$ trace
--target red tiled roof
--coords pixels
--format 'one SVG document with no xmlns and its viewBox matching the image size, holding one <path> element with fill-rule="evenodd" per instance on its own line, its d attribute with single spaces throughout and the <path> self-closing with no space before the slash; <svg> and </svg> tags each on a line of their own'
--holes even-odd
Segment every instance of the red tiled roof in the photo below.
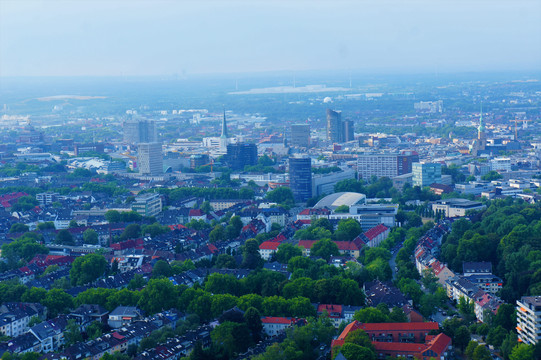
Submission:
<svg viewBox="0 0 541 360">
<path fill-rule="evenodd" d="M 403 352 L 416 353 L 420 353 L 424 351 L 428 348 L 426 344 L 414 343 L 389 342 L 388 342 L 372 342 L 377 352 L 390 351 Z"/>
<path fill-rule="evenodd" d="M 278 317 L 265 317 L 261 319 L 261 322 L 265 324 L 265 323 L 270 324 L 291 324 L 294 320 L 294 318 Z"/>
<path fill-rule="evenodd" d="M 339 250 L 343 250 L 343 251 L 347 250 L 351 251 L 360 250 L 355 244 L 355 243 L 347 241 L 334 241 L 337 246 Z"/>
<path fill-rule="evenodd" d="M 326 304 L 319 304 L 317 310 L 318 313 L 323 313 L 321 312 L 326 311 L 329 313 L 333 312 L 334 313 L 342 313 L 342 305 Z"/>
<path fill-rule="evenodd" d="M 187 229 L 187 227 L 181 224 L 176 224 L 172 225 L 168 225 L 168 226 L 171 230 L 180 229 Z"/>
<path fill-rule="evenodd" d="M 192 209 L 189 211 L 189 215 L 190 217 L 195 216 L 204 216 L 204 214 L 201 209 Z"/>
<path fill-rule="evenodd" d="M 280 242 L 264 241 L 259 247 L 260 250 L 277 250 L 278 246 L 282 244 Z"/>
<path fill-rule="evenodd" d="M 423 323 L 417 322 L 415 323 L 363 323 L 360 328 L 364 329 L 366 331 L 424 331 L 428 332 L 431 330 L 438 330 L 439 326 L 437 322 L 425 322 Z"/>
<path fill-rule="evenodd" d="M 218 248 L 213 244 L 208 244 L 208 247 L 211 252 L 214 253 L 218 251 Z"/>
<path fill-rule="evenodd" d="M 451 338 L 445 334 L 443 333 L 439 333 L 434 339 L 429 342 L 428 343 L 429 349 L 440 355 L 451 345 Z"/>
<path fill-rule="evenodd" d="M 306 249 L 311 249 L 315 242 L 319 241 L 317 240 L 299 240 L 298 245 L 298 246 L 303 247 Z"/>
<path fill-rule="evenodd" d="M 378 224 L 377 226 L 365 232 L 364 234 L 368 239 L 372 240 L 379 235 L 384 232 L 388 230 L 388 228 L 382 224 Z"/>
</svg>

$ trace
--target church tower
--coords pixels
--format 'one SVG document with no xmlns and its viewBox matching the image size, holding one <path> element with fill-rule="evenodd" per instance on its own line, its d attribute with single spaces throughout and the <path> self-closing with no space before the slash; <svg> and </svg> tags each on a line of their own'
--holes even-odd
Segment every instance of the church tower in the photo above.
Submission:
<svg viewBox="0 0 541 360">
<path fill-rule="evenodd" d="M 225 108 L 223 112 L 222 129 L 222 133 L 220 137 L 220 151 L 225 153 L 227 150 L 228 141 L 227 126 L 226 119 Z"/>
<path fill-rule="evenodd" d="M 485 150 L 487 139 L 484 122 L 483 119 L 483 114 L 482 107 L 481 105 L 480 122 L 479 120 L 478 135 L 478 139 L 479 145 L 478 149 L 481 150 Z"/>
</svg>

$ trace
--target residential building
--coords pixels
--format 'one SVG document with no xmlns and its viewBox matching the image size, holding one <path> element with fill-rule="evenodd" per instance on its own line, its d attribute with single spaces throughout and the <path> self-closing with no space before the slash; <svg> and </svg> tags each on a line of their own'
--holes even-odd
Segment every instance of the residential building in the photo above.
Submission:
<svg viewBox="0 0 541 360">
<path fill-rule="evenodd" d="M 261 320 L 263 327 L 263 332 L 268 336 L 274 336 L 278 335 L 283 332 L 288 328 L 292 327 L 299 319 L 287 317 L 262 317 Z"/>
<path fill-rule="evenodd" d="M 419 156 L 415 153 L 410 154 L 366 154 L 358 156 L 357 164 L 358 178 L 369 179 L 373 176 L 380 177 L 387 177 L 392 178 L 401 175 L 412 173 L 412 164 L 419 161 Z"/>
<path fill-rule="evenodd" d="M 352 120 L 344 120 L 342 124 L 342 140 L 343 142 L 347 142 L 355 140 L 354 133 L 354 125 Z"/>
<path fill-rule="evenodd" d="M 162 210 L 162 200 L 160 195 L 156 193 L 147 193 L 142 195 L 137 196 L 132 204 L 132 210 L 143 216 L 155 216 L 159 214 Z"/>
<path fill-rule="evenodd" d="M 538 344 L 541 339 L 541 296 L 524 296 L 516 302 L 517 306 L 517 329 L 519 341 L 524 343 L 533 345 Z"/>
<path fill-rule="evenodd" d="M 262 243 L 261 243 L 259 247 L 259 252 L 262 258 L 266 261 L 270 259 L 272 255 L 272 254 L 276 253 L 277 250 L 279 245 L 281 245 L 281 242 L 266 241 Z"/>
<path fill-rule="evenodd" d="M 44 192 L 46 193 L 42 193 L 36 194 L 36 200 L 39 202 L 40 206 L 49 205 L 58 200 L 60 194 L 51 192 Z"/>
<path fill-rule="evenodd" d="M 422 187 L 429 186 L 434 183 L 441 183 L 441 164 L 437 163 L 426 163 L 420 162 L 412 164 L 413 180 L 413 185 Z"/>
<path fill-rule="evenodd" d="M 290 145 L 294 147 L 303 147 L 308 148 L 310 145 L 310 124 L 291 124 L 291 138 Z"/>
<path fill-rule="evenodd" d="M 163 172 L 163 160 L 162 147 L 160 143 L 155 142 L 151 143 L 138 143 L 138 164 L 137 166 L 141 175 L 161 175 Z"/>
<path fill-rule="evenodd" d="M 129 306 L 119 306 L 109 314 L 108 325 L 112 328 L 119 328 L 128 325 L 137 320 L 141 320 L 143 316 L 141 311 L 137 307 Z"/>
<path fill-rule="evenodd" d="M 309 156 L 301 156 L 297 157 L 289 157 L 289 169 L 290 187 L 293 193 L 294 198 L 296 202 L 304 202 L 312 197 L 312 183 L 311 160 Z"/>
</svg>

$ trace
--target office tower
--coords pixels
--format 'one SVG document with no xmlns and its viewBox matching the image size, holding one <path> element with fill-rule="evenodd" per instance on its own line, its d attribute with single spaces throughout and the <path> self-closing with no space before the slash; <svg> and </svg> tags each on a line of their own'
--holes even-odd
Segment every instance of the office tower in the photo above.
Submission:
<svg viewBox="0 0 541 360">
<path fill-rule="evenodd" d="M 289 173 L 290 187 L 293 193 L 294 198 L 296 202 L 304 202 L 312 197 L 312 184 L 311 159 L 307 156 L 300 156 L 298 157 L 293 157 L 289 158 Z"/>
<path fill-rule="evenodd" d="M 143 216 L 155 216 L 159 214 L 162 210 L 162 203 L 160 195 L 156 193 L 147 193 L 136 197 L 134 203 L 132 203 L 132 210 Z"/>
<path fill-rule="evenodd" d="M 517 329 L 519 341 L 526 344 L 533 345 L 538 344 L 541 339 L 541 296 L 523 296 L 521 299 L 516 301 L 517 319 Z"/>
<path fill-rule="evenodd" d="M 327 140 L 338 143 L 343 141 L 342 134 L 343 136 L 343 129 L 341 117 L 341 112 L 337 112 L 327 108 Z"/>
<path fill-rule="evenodd" d="M 354 139 L 354 130 L 353 121 L 351 120 L 345 120 L 342 124 L 343 127 L 343 131 L 342 136 L 343 142 L 347 142 L 355 140 Z"/>
<path fill-rule="evenodd" d="M 238 143 L 234 144 L 227 144 L 227 161 L 231 169 L 236 170 L 243 170 L 246 165 L 250 166 L 257 165 L 258 161 L 257 151 L 257 147 L 255 144 L 245 143 Z"/>
<path fill-rule="evenodd" d="M 417 162 L 412 164 L 413 180 L 413 185 L 422 187 L 429 186 L 434 183 L 441 183 L 441 164 L 437 163 L 421 163 Z"/>
<path fill-rule="evenodd" d="M 155 125 L 155 122 L 151 120 L 128 120 L 123 124 L 124 136 L 124 142 L 134 144 L 141 143 L 149 143 L 156 142 L 157 140 Z"/>
<path fill-rule="evenodd" d="M 222 132 L 220 138 L 220 149 L 223 153 L 224 152 L 228 151 L 228 140 L 227 125 L 226 121 L 225 108 L 223 114 L 222 127 Z"/>
<path fill-rule="evenodd" d="M 161 144 L 156 142 L 150 143 L 138 143 L 138 163 L 139 173 L 143 175 L 159 175 L 163 173 L 163 161 L 162 148 Z"/>
<path fill-rule="evenodd" d="M 412 172 L 412 163 L 419 161 L 419 156 L 415 153 L 413 154 L 374 154 L 360 155 L 357 162 L 357 169 L 359 178 L 369 179 L 373 176 L 382 177 L 387 177 L 391 178 L 399 175 L 403 175 Z"/>
<path fill-rule="evenodd" d="M 308 148 L 310 145 L 310 124 L 292 124 L 291 127 L 291 146 L 296 147 L 304 147 Z"/>
</svg>

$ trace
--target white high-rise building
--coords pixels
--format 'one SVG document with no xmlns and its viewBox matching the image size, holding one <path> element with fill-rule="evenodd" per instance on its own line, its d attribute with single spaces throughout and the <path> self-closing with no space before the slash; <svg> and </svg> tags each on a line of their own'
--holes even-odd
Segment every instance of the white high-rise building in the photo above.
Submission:
<svg viewBox="0 0 541 360">
<path fill-rule="evenodd" d="M 535 345 L 541 340 L 541 296 L 523 296 L 520 301 L 516 300 L 517 318 L 517 329 L 519 341 L 520 341 L 526 344 Z"/>
<path fill-rule="evenodd" d="M 138 166 L 140 174 L 149 175 L 159 175 L 163 173 L 163 160 L 162 147 L 160 143 L 154 142 L 149 143 L 138 143 Z"/>
</svg>

